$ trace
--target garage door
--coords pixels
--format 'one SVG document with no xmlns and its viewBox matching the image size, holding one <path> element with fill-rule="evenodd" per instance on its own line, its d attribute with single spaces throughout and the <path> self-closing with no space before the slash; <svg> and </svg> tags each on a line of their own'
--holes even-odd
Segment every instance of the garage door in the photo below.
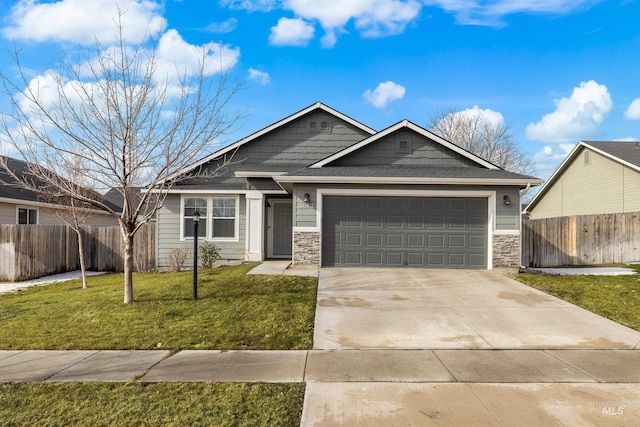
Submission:
<svg viewBox="0 0 640 427">
<path fill-rule="evenodd" d="M 322 262 L 323 266 L 357 266 L 453 268 L 487 268 L 487 238 L 488 206 L 487 198 L 449 198 L 324 196 L 323 201 Z"/>
</svg>

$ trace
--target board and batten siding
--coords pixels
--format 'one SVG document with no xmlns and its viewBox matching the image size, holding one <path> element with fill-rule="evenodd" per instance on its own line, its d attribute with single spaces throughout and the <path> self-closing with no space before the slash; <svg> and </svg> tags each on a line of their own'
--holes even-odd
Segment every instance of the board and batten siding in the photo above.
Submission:
<svg viewBox="0 0 640 427">
<path fill-rule="evenodd" d="M 530 213 L 530 218 L 535 219 L 565 216 L 603 214 L 631 212 L 640 210 L 640 173 L 624 165 L 614 161 L 592 150 L 590 156 L 590 162 L 585 162 L 584 152 L 588 149 L 584 147 L 549 188 Z"/>
<path fill-rule="evenodd" d="M 519 230 L 521 221 L 520 210 L 520 195 L 518 189 L 511 187 L 460 186 L 452 186 L 440 185 L 436 186 L 414 185 L 383 186 L 365 185 L 295 185 L 294 190 L 294 227 L 317 227 L 317 188 L 328 189 L 355 189 L 389 191 L 399 192 L 406 191 L 441 191 L 443 195 L 433 197 L 447 197 L 447 192 L 456 191 L 469 192 L 471 198 L 473 192 L 496 191 L 495 224 L 494 229 L 508 231 Z M 303 208 L 303 198 L 305 193 L 310 193 L 312 209 Z M 508 195 L 511 201 L 510 205 L 504 205 L 503 195 Z M 415 197 L 429 197 L 417 195 Z"/>
<path fill-rule="evenodd" d="M 181 197 L 177 194 L 169 194 L 166 198 L 161 209 L 157 211 L 157 263 L 158 267 L 163 268 L 169 267 L 168 259 L 171 252 L 174 248 L 186 247 L 188 250 L 188 257 L 185 263 L 186 267 L 193 265 L 193 239 L 180 240 L 180 228 L 182 219 L 181 214 Z M 220 255 L 222 259 L 234 260 L 245 260 L 246 234 L 246 199 L 244 195 L 239 195 L 239 213 L 239 236 L 238 241 L 212 241 L 220 250 Z M 211 195 L 189 195 L 189 197 L 208 197 Z M 199 242 L 206 240 L 203 238 L 199 238 Z"/>
</svg>

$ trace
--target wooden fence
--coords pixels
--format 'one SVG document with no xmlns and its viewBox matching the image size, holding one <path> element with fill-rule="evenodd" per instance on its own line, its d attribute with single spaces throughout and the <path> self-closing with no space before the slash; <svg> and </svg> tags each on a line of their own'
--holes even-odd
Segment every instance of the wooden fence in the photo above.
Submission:
<svg viewBox="0 0 640 427">
<path fill-rule="evenodd" d="M 632 213 L 589 215 L 524 220 L 522 228 L 522 265 L 528 267 L 541 267 L 595 265 L 634 262 L 640 261 L 640 211 Z"/>
<path fill-rule="evenodd" d="M 0 225 L 0 281 L 20 281 L 80 269 L 79 262 L 77 235 L 71 227 L 64 225 Z M 82 226 L 82 233 L 85 255 L 86 270 L 120 272 L 124 271 L 124 245 L 119 227 Z M 135 235 L 134 246 L 134 266 L 137 271 L 146 271 L 155 268 L 155 224 L 147 224 Z"/>
</svg>

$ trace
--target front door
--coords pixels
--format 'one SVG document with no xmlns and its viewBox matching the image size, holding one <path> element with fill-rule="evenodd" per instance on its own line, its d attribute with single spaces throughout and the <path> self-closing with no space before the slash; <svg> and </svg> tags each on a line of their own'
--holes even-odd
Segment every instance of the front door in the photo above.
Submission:
<svg viewBox="0 0 640 427">
<path fill-rule="evenodd" d="M 271 207 L 268 210 L 268 243 L 267 254 L 269 258 L 291 258 L 292 254 L 292 200 L 281 200 L 271 199 L 270 202 Z"/>
</svg>

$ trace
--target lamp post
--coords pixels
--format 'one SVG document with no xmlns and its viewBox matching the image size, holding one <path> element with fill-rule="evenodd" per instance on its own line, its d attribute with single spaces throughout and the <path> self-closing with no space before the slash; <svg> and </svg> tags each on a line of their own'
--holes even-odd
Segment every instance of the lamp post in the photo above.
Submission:
<svg viewBox="0 0 640 427">
<path fill-rule="evenodd" d="M 197 277 L 198 271 L 197 273 L 198 265 L 198 225 L 200 218 L 200 214 L 197 209 L 193 214 L 192 218 L 194 223 L 194 244 L 193 259 L 194 263 L 193 268 L 193 300 L 197 300 Z"/>
</svg>

